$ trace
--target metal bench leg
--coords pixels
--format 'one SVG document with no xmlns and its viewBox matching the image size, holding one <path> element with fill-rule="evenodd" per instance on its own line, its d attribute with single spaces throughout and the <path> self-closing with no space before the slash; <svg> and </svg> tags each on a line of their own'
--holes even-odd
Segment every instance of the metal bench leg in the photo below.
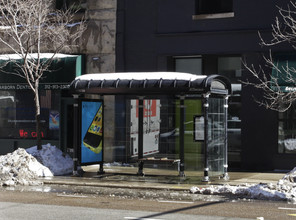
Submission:
<svg viewBox="0 0 296 220">
<path fill-rule="evenodd" d="M 104 162 L 100 163 L 99 171 L 96 173 L 100 174 L 104 174 L 105 172 L 103 167 L 103 163 Z"/>
<path fill-rule="evenodd" d="M 181 168 L 181 163 L 182 162 L 178 161 L 178 167 L 179 177 L 185 177 L 185 174 L 184 169 Z"/>
<path fill-rule="evenodd" d="M 137 175 L 141 176 L 145 176 L 144 175 L 143 171 L 144 163 L 143 161 L 139 161 L 138 164 L 138 171 Z"/>
</svg>

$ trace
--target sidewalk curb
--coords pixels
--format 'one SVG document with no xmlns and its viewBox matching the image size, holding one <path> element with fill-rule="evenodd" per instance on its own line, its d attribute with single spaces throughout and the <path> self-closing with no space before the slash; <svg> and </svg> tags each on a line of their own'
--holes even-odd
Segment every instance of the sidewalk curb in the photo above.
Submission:
<svg viewBox="0 0 296 220">
<path fill-rule="evenodd" d="M 164 185 L 160 186 L 142 185 L 134 185 L 136 184 L 131 185 L 127 184 L 109 183 L 89 182 L 83 182 L 85 181 L 77 182 L 68 181 L 56 180 L 40 180 L 46 185 L 60 185 L 79 186 L 97 187 L 116 188 L 131 189 L 160 190 L 165 190 L 184 191 L 190 191 L 190 188 L 194 185 L 190 186 L 170 186 Z"/>
<path fill-rule="evenodd" d="M 173 176 L 167 179 L 163 178 L 158 179 L 158 176 L 154 177 L 148 177 L 148 179 L 142 178 L 137 179 L 129 178 L 129 175 L 122 174 L 122 177 L 119 176 L 118 179 L 112 179 L 107 176 L 103 176 L 107 178 L 103 178 L 102 176 L 97 176 L 96 172 L 93 173 L 89 172 L 87 176 L 56 176 L 48 178 L 38 178 L 45 185 L 59 185 L 83 187 L 95 187 L 115 189 L 133 189 L 146 191 L 153 190 L 171 191 L 186 192 L 190 192 L 192 187 L 205 188 L 211 186 L 219 186 L 228 185 L 233 186 L 246 185 L 269 184 L 277 184 L 278 179 L 282 178 L 283 174 L 271 173 L 248 173 L 244 172 L 238 173 L 230 173 L 230 180 L 225 180 L 218 178 L 214 178 L 209 182 L 202 182 L 202 176 L 188 176 L 188 179 L 177 179 Z M 159 175 L 159 177 L 163 177 L 163 175 Z"/>
<path fill-rule="evenodd" d="M 106 182 L 93 181 L 92 178 L 75 177 L 74 181 L 70 179 L 65 180 L 57 179 L 40 179 L 44 185 L 57 185 L 80 186 L 94 187 L 119 188 L 125 189 L 160 190 L 183 191 L 190 191 L 191 187 L 205 188 L 209 186 L 219 186 L 225 185 L 236 186 L 244 184 L 256 185 L 257 184 L 267 184 L 271 181 L 263 181 L 257 180 L 259 181 L 241 182 L 227 182 L 223 183 L 219 182 L 219 183 L 212 182 L 201 184 L 185 184 L 181 185 L 175 184 L 166 184 L 150 185 L 153 183 L 142 183 L 136 182 L 130 183 L 117 183 L 112 181 Z"/>
</svg>

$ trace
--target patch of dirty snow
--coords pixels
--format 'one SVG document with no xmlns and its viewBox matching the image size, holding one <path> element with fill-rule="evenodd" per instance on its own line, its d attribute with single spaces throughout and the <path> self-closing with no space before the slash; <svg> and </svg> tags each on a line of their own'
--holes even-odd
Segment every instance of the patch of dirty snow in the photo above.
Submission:
<svg viewBox="0 0 296 220">
<path fill-rule="evenodd" d="M 33 156 L 41 163 L 45 166 L 50 169 L 54 176 L 57 176 L 71 174 L 73 171 L 73 161 L 71 157 L 67 154 L 64 153 L 58 148 L 49 144 L 45 145 L 43 145 L 41 150 L 37 150 L 37 146 L 36 146 L 26 149 L 27 152 Z"/>
<path fill-rule="evenodd" d="M 195 187 L 195 186 L 190 189 L 191 193 L 204 194 L 224 194 L 233 195 L 241 197 L 255 199 L 278 200 L 282 200 L 291 202 L 296 204 L 296 168 L 288 173 L 281 179 L 275 184 L 249 184 L 239 185 L 235 186 L 226 184 L 224 185 L 213 185 L 206 187 Z"/>
<path fill-rule="evenodd" d="M 41 176 L 51 176 L 53 175 L 49 169 L 41 164 L 31 155 L 27 153 L 25 149 L 20 148 L 15 151 L 6 155 L 0 156 L 0 186 L 12 186 L 20 184 L 21 185 L 37 185 L 41 183 L 36 179 Z"/>
<path fill-rule="evenodd" d="M 9 154 L 0 156 L 0 186 L 30 185 L 36 185 L 41 184 L 37 177 L 50 177 L 54 175 L 66 175 L 72 173 L 73 169 L 73 160 L 69 155 L 65 154 L 59 149 L 55 146 L 48 144 L 47 145 L 43 145 L 41 150 L 37 150 L 36 146 L 26 149 L 27 150 L 20 148 Z"/>
<path fill-rule="evenodd" d="M 119 166 L 120 167 L 135 167 L 133 165 L 126 163 L 118 162 L 114 161 L 113 163 L 104 163 L 104 166 L 107 167 Z"/>
</svg>

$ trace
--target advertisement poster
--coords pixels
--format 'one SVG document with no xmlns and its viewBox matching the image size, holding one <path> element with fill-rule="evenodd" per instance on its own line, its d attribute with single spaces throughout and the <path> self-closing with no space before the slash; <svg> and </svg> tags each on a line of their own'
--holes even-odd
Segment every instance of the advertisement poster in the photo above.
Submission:
<svg viewBox="0 0 296 220">
<path fill-rule="evenodd" d="M 160 119 L 160 100 L 152 100 L 143 100 L 143 105 L 144 103 L 143 110 L 143 156 L 154 154 L 159 152 L 159 146 L 160 124 L 161 120 Z M 138 119 L 139 121 L 138 107 L 139 103 L 138 100 L 131 100 L 131 131 L 131 156 L 134 157 L 138 156 Z"/>
<path fill-rule="evenodd" d="M 82 101 L 81 104 L 81 143 L 81 164 L 89 164 L 102 162 L 102 158 L 103 136 L 103 103 L 99 101 Z"/>
<path fill-rule="evenodd" d="M 204 117 L 202 116 L 195 116 L 194 119 L 194 141 L 204 141 L 205 136 L 204 131 Z"/>
<path fill-rule="evenodd" d="M 49 129 L 52 130 L 59 130 L 60 119 L 59 116 L 59 112 L 57 111 L 52 110 L 51 112 L 50 110 L 49 119 Z"/>
</svg>

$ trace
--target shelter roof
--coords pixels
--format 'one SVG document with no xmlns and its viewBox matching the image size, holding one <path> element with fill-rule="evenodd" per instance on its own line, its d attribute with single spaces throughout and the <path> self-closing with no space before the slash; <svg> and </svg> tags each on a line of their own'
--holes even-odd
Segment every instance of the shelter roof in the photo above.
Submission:
<svg viewBox="0 0 296 220">
<path fill-rule="evenodd" d="M 187 73 L 175 72 L 127 72 L 123 73 L 104 73 L 88 74 L 77 77 L 72 82 L 70 86 L 74 93 L 82 93 L 105 94 L 135 94 L 139 95 L 160 94 L 201 94 L 211 92 L 209 93 L 222 94 L 231 94 L 231 85 L 228 79 L 220 75 L 212 75 L 208 76 L 204 75 L 196 75 Z"/>
</svg>

